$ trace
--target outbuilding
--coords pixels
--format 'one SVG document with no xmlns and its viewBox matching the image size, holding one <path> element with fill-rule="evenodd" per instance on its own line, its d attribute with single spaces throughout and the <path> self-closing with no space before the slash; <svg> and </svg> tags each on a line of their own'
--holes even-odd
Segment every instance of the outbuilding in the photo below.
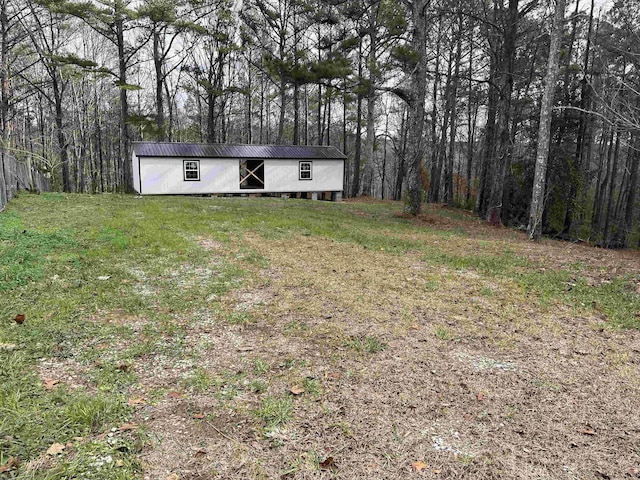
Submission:
<svg viewBox="0 0 640 480">
<path fill-rule="evenodd" d="M 334 199 L 341 199 L 344 186 L 344 168 L 346 156 L 333 146 L 287 146 L 144 142 L 134 142 L 132 159 L 135 190 L 141 195 L 192 194 L 312 193 L 314 198 L 318 193 L 331 192 Z"/>
</svg>

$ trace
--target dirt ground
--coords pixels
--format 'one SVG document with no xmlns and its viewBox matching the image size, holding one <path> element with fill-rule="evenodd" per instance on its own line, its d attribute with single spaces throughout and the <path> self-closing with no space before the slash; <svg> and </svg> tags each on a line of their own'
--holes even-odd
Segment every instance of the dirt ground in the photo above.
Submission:
<svg viewBox="0 0 640 480">
<path fill-rule="evenodd" d="M 640 477 L 640 331 L 612 329 L 599 311 L 585 313 L 558 302 L 543 305 L 510 281 L 427 263 L 420 252 L 397 255 L 310 236 L 270 240 L 248 236 L 244 243 L 270 261 L 268 269 L 257 269 L 250 285 L 224 298 L 225 311 L 190 317 L 184 345 L 198 353 L 196 363 L 181 363 L 157 355 L 135 367 L 141 383 L 130 396 L 149 398 L 158 390 L 169 392 L 156 401 L 139 402 L 135 421 L 144 426 L 151 440 L 142 455 L 145 479 L 300 479 L 311 478 L 382 479 L 418 478 L 619 479 Z M 582 273 L 596 284 L 620 273 L 640 273 L 639 252 L 612 252 L 564 242 L 530 243 L 519 233 L 468 222 L 423 216 L 419 221 L 442 228 L 465 228 L 474 237 L 444 240 L 427 232 L 411 234 L 413 241 L 446 242 L 450 251 L 500 252 L 506 246 L 544 271 L 581 265 Z M 268 398 L 280 398 L 292 406 L 289 419 L 270 429 L 256 413 Z M 184 382 L 196 369 L 203 373 L 204 388 L 189 391 Z M 223 321 L 232 312 L 246 314 L 246 321 L 232 323 Z M 224 247 L 212 241 L 212 255 Z"/>
</svg>

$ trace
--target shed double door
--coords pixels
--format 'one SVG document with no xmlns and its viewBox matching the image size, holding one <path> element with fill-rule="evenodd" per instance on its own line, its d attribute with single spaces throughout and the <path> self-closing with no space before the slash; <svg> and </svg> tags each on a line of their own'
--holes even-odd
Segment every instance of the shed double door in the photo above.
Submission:
<svg viewBox="0 0 640 480">
<path fill-rule="evenodd" d="M 240 189 L 264 189 L 265 184 L 264 173 L 264 160 L 256 159 L 248 159 L 244 160 L 240 160 Z"/>
</svg>

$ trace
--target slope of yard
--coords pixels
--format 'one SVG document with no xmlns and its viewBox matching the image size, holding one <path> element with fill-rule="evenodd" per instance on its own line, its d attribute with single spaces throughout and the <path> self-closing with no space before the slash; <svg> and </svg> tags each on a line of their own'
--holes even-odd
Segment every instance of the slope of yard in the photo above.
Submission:
<svg viewBox="0 0 640 480">
<path fill-rule="evenodd" d="M 0 219 L 0 478 L 41 479 L 210 479 L 334 478 L 355 479 L 434 478 L 609 479 L 640 477 L 640 254 L 548 241 L 533 245 L 519 232 L 486 226 L 466 212 L 434 207 L 417 220 L 402 217 L 400 203 L 366 202 L 329 203 L 298 200 L 229 198 L 147 198 L 45 194 L 19 196 Z M 22 325 L 13 320 L 17 314 L 26 315 Z"/>
</svg>

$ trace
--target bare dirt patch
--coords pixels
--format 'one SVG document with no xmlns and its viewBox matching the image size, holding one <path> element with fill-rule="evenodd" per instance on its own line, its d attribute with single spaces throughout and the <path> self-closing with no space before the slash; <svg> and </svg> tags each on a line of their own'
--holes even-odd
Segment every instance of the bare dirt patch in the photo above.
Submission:
<svg viewBox="0 0 640 480">
<path fill-rule="evenodd" d="M 60 381 L 66 387 L 70 390 L 83 389 L 90 391 L 95 390 L 95 385 L 92 384 L 87 367 L 83 365 L 73 358 L 61 358 L 51 357 L 53 358 L 42 359 L 38 365 L 38 372 L 43 383 Z"/>
<path fill-rule="evenodd" d="M 300 478 L 399 479 L 413 476 L 431 478 L 623 478 L 634 468 L 640 468 L 638 397 L 640 390 L 640 333 L 634 330 L 618 331 L 606 327 L 598 313 L 584 314 L 560 303 L 543 306 L 509 280 L 486 277 L 478 272 L 428 265 L 418 253 L 395 255 L 367 250 L 362 246 L 305 236 L 275 240 L 246 236 L 245 243 L 270 261 L 270 266 L 245 288 L 222 299 L 223 307 L 206 322 L 192 321 L 183 342 L 198 353 L 190 364 L 155 358 L 156 368 L 140 378 L 143 390 L 164 389 L 166 394 L 138 411 L 140 419 L 149 430 L 151 446 L 141 455 L 146 467 L 145 479 L 165 478 L 174 473 L 181 478 Z M 531 244 L 516 240 L 507 246 L 550 269 L 554 251 L 570 266 L 580 261 L 584 272 L 599 268 L 600 261 L 588 259 L 585 251 L 566 245 Z M 270 429 L 254 413 L 267 398 L 289 398 L 294 408 L 291 418 Z M 605 259 L 634 274 L 640 272 L 634 256 L 614 252 Z M 471 245 L 490 254 L 505 248 L 505 240 Z M 469 251 L 469 241 L 454 239 L 449 248 Z M 187 382 L 197 369 L 204 383 L 196 389 Z M 427 465 L 419 473 L 410 466 L 419 460 Z M 292 386 L 305 385 L 301 394 L 291 394 Z M 232 312 L 247 313 L 239 322 Z M 173 388 L 180 389 L 179 397 L 169 395 Z"/>
<path fill-rule="evenodd" d="M 279 293 L 277 303 L 269 306 L 266 313 L 275 328 L 298 322 L 307 326 L 288 337 L 290 342 L 312 345 L 325 353 L 320 359 L 311 357 L 311 369 L 324 379 L 332 372 L 340 378 L 338 384 L 327 382 L 323 399 L 306 407 L 316 437 L 325 440 L 313 442 L 313 451 L 341 449 L 336 463 L 343 478 L 404 478 L 412 461 L 423 460 L 446 478 L 590 478 L 598 475 L 621 476 L 640 461 L 633 437 L 640 424 L 631 418 L 639 385 L 638 332 L 602 329 L 599 317 L 578 317 L 566 307 L 538 308 L 527 295 L 515 292 L 514 285 L 463 271 L 410 267 L 421 264 L 416 258 L 361 251 L 362 247 L 302 237 L 294 242 L 255 242 L 251 244 L 282 270 L 282 277 L 269 283 Z M 368 355 L 351 351 L 335 340 L 348 335 L 372 335 L 388 345 L 384 351 Z M 281 452 L 301 453 L 294 441 Z M 489 297 L 477 295 L 484 286 L 494 293 Z"/>
</svg>

